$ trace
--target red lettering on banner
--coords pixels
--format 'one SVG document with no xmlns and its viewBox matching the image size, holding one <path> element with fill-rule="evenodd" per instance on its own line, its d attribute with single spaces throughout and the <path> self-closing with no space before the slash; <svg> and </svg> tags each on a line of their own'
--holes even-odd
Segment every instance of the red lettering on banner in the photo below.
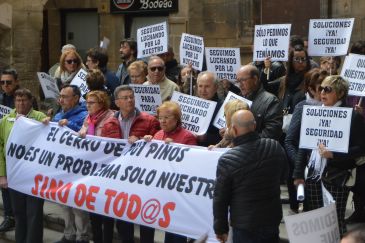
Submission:
<svg viewBox="0 0 365 243">
<path fill-rule="evenodd" d="M 158 222 L 160 227 L 165 228 L 167 228 L 169 226 L 171 219 L 170 215 L 169 210 L 173 211 L 175 208 L 176 204 L 173 202 L 169 202 L 164 205 L 163 210 L 164 219 L 160 218 Z"/>
<path fill-rule="evenodd" d="M 127 212 L 127 217 L 133 220 L 136 219 L 139 214 L 141 210 L 141 200 L 139 196 L 137 195 L 132 194 L 129 199 L 129 204 Z M 134 213 L 133 211 L 134 208 Z"/>
<path fill-rule="evenodd" d="M 96 199 L 96 198 L 93 194 L 98 192 L 100 189 L 99 187 L 95 186 L 90 186 L 88 189 L 87 186 L 84 184 L 79 184 L 78 186 L 77 184 L 76 191 L 74 201 L 77 206 L 81 207 L 85 204 L 86 207 L 90 210 L 95 210 L 95 206 L 91 203 L 94 203 Z"/>
<path fill-rule="evenodd" d="M 113 196 L 114 198 L 117 192 L 114 190 L 107 189 L 105 192 L 105 194 L 107 197 L 107 198 L 104 208 L 104 213 L 109 214 L 109 210 L 112 199 Z"/>
<path fill-rule="evenodd" d="M 101 187 L 94 186 L 90 186 L 89 189 L 89 191 L 86 197 L 86 207 L 91 210 L 95 210 L 95 206 L 90 203 L 95 203 L 96 199 L 96 197 L 92 194 L 97 194 L 99 192 L 100 188 Z"/>
<path fill-rule="evenodd" d="M 76 191 L 74 201 L 76 205 L 80 207 L 84 204 L 86 196 L 87 189 L 85 185 L 83 184 L 79 184 L 78 186 L 77 184 Z"/>
<path fill-rule="evenodd" d="M 118 216 L 118 217 L 122 217 L 125 211 L 127 205 L 128 195 L 128 194 L 123 192 L 118 194 L 113 204 L 113 210 L 114 214 Z M 119 206 L 121 199 L 122 200 L 122 204 L 119 208 L 118 204 Z"/>
<path fill-rule="evenodd" d="M 72 183 L 68 183 L 64 185 L 63 181 L 61 180 L 59 181 L 57 186 L 57 180 L 53 179 L 50 180 L 49 176 L 44 176 L 40 174 L 37 174 L 34 179 L 34 183 L 35 183 L 34 187 L 32 187 L 31 192 L 34 196 L 38 196 L 38 192 L 39 193 L 39 197 L 47 199 L 51 199 L 55 201 L 59 201 L 63 203 L 67 203 L 68 198 L 70 190 L 72 186 Z"/>
</svg>

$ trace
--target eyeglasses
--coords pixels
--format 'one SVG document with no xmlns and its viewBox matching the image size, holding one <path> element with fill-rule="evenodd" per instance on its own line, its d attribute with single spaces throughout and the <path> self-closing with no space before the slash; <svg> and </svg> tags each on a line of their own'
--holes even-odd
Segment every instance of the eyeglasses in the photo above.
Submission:
<svg viewBox="0 0 365 243">
<path fill-rule="evenodd" d="M 5 85 L 3 84 L 7 85 L 11 85 L 13 81 L 11 80 L 1 80 L 0 83 L 1 85 Z"/>
<path fill-rule="evenodd" d="M 70 60 L 66 60 L 64 61 L 68 64 L 78 64 L 79 62 L 79 60 L 77 59 L 68 59 Z"/>
<path fill-rule="evenodd" d="M 165 69 L 164 68 L 163 66 L 157 66 L 155 67 L 150 67 L 150 69 L 153 73 L 154 72 L 157 70 L 160 72 L 161 72 Z"/>
<path fill-rule="evenodd" d="M 93 105 L 97 103 L 101 103 L 100 102 L 92 101 L 88 101 L 87 100 L 86 105 Z"/>
<path fill-rule="evenodd" d="M 121 99 L 122 100 L 126 100 L 130 99 L 133 100 L 134 98 L 134 96 L 122 96 L 115 99 L 117 100 Z"/>
<path fill-rule="evenodd" d="M 158 120 L 169 120 L 174 118 L 174 116 L 160 116 L 159 115 Z"/>
<path fill-rule="evenodd" d="M 320 86 L 318 89 L 320 93 L 321 92 L 323 91 L 323 92 L 328 94 L 329 93 L 333 92 L 333 88 L 329 86 L 325 86 L 325 87 Z"/>
<path fill-rule="evenodd" d="M 241 78 L 237 79 L 238 80 L 234 82 L 237 84 L 238 84 L 242 82 L 244 82 L 252 78 L 250 77 L 246 77 L 248 78 Z"/>
<path fill-rule="evenodd" d="M 303 57 L 295 57 L 294 56 L 293 61 L 299 63 L 303 63 L 307 61 L 307 58 Z"/>
</svg>

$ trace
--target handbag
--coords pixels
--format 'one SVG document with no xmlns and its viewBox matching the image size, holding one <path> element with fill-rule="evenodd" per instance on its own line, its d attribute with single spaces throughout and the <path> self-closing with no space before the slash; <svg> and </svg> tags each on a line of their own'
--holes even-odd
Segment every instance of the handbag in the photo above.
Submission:
<svg viewBox="0 0 365 243">
<path fill-rule="evenodd" d="M 352 184 L 353 185 L 347 185 L 347 183 L 352 175 L 351 170 L 352 169 L 346 170 L 340 169 L 333 167 L 329 167 L 327 165 L 323 172 L 322 177 L 321 176 L 322 181 L 328 184 L 341 187 L 350 187 L 354 185 L 354 180 Z"/>
</svg>

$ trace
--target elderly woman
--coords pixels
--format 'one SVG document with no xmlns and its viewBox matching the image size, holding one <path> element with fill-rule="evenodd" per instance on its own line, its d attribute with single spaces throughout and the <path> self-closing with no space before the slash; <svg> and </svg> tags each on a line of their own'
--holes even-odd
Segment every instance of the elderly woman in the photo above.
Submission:
<svg viewBox="0 0 365 243">
<path fill-rule="evenodd" d="M 365 126 L 360 115 L 353 111 L 351 123 L 350 135 L 348 153 L 331 152 L 321 143 L 318 148 L 310 151 L 301 148 L 298 152 L 295 164 L 294 185 L 305 184 L 305 195 L 306 197 L 305 210 L 311 210 L 319 208 L 323 206 L 321 182 L 332 196 L 336 202 L 336 208 L 340 231 L 342 236 L 346 231 L 344 220 L 347 200 L 349 193 L 349 188 L 345 186 L 346 180 L 346 176 L 349 172 L 348 170 L 356 167 L 356 159 L 365 154 L 365 143 L 362 141 L 365 136 Z M 345 101 L 348 93 L 349 85 L 341 76 L 336 75 L 326 77 L 319 88 L 321 92 L 321 100 L 324 107 L 342 107 L 346 106 Z M 324 160 L 327 160 L 327 164 L 324 169 L 323 173 L 318 169 Z M 305 181 L 304 172 L 307 165 L 308 173 Z M 330 176 L 330 174 L 335 175 L 339 176 Z"/>
<path fill-rule="evenodd" d="M 189 131 L 181 127 L 182 119 L 181 121 L 182 114 L 179 105 L 175 102 L 170 101 L 166 101 L 161 105 L 157 108 L 157 114 L 160 124 L 161 130 L 157 132 L 154 136 L 147 135 L 143 138 L 147 141 L 150 141 L 152 138 L 158 140 L 162 140 L 168 143 L 172 142 L 177 143 L 189 145 L 197 145 L 197 140 L 195 136 Z M 166 231 L 164 243 L 168 243 L 172 242 L 177 243 L 184 242 L 186 243 L 187 239 L 185 236 L 183 236 L 167 232 Z"/>
<path fill-rule="evenodd" d="M 79 132 L 80 136 L 85 137 L 87 133 L 87 135 L 92 135 L 105 137 L 118 138 L 121 136 L 120 131 L 118 124 L 115 125 L 115 127 L 111 127 L 107 131 L 103 129 L 104 124 L 108 119 L 114 115 L 113 111 L 109 109 L 110 103 L 110 99 L 106 92 L 97 90 L 89 92 L 86 96 L 86 102 L 88 113 L 83 126 Z M 113 238 L 114 219 L 109 217 L 96 214 L 90 212 L 90 220 L 92 228 L 93 237 L 93 241 L 101 243 L 111 243 Z"/>
<path fill-rule="evenodd" d="M 145 62 L 141 61 L 136 61 L 132 63 L 131 63 L 128 68 L 127 70 L 132 84 L 142 84 L 148 80 L 146 79 L 147 73 L 147 65 Z"/>
<path fill-rule="evenodd" d="M 284 144 L 288 156 L 289 164 L 289 171 L 288 186 L 290 209 L 289 214 L 294 214 L 298 213 L 298 206 L 299 204 L 296 198 L 296 190 L 293 181 L 292 176 L 297 153 L 299 148 L 299 143 L 301 124 L 303 108 L 304 105 L 321 105 L 321 100 L 319 88 L 322 82 L 328 75 L 327 71 L 322 71 L 318 68 L 314 68 L 305 74 L 304 79 L 304 86 L 303 91 L 306 95 L 306 99 L 298 103 L 295 107 L 290 125 L 286 135 Z"/>
<path fill-rule="evenodd" d="M 59 80 L 60 80 L 60 85 L 61 87 L 67 84 L 70 84 L 72 80 L 80 69 L 86 67 L 82 64 L 82 60 L 79 54 L 74 50 L 70 50 L 63 52 L 60 58 L 60 67 L 56 70 L 55 74 L 55 78 Z"/>
<path fill-rule="evenodd" d="M 233 138 L 230 133 L 231 123 L 231 118 L 234 113 L 239 110 L 249 110 L 249 107 L 247 103 L 243 101 L 236 99 L 238 100 L 232 100 L 227 102 L 224 106 L 224 114 L 226 122 L 226 129 L 223 129 L 224 133 L 222 140 L 221 140 L 218 144 L 209 146 L 209 149 L 214 148 L 229 148 L 233 146 L 232 141 Z"/>
</svg>

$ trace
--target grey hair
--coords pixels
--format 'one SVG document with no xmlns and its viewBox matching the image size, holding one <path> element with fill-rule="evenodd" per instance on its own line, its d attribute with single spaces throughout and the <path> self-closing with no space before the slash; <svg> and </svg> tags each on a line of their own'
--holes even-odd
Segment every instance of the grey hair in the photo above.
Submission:
<svg viewBox="0 0 365 243">
<path fill-rule="evenodd" d="M 218 86 L 219 82 L 219 81 L 215 73 L 208 71 L 203 71 L 202 73 L 201 71 L 198 75 L 197 79 L 197 83 L 199 83 L 199 81 L 203 75 L 208 74 L 206 75 L 211 75 L 215 78 L 214 79 L 213 81 L 216 86 Z"/>
<path fill-rule="evenodd" d="M 72 49 L 76 51 L 76 47 L 72 44 L 67 44 L 63 46 L 61 50 L 62 54 L 63 53 L 68 50 Z"/>
<path fill-rule="evenodd" d="M 151 56 L 148 61 L 148 67 L 152 61 L 155 60 L 160 60 L 163 64 L 165 67 L 165 61 L 164 63 L 163 59 L 158 56 Z"/>
</svg>

